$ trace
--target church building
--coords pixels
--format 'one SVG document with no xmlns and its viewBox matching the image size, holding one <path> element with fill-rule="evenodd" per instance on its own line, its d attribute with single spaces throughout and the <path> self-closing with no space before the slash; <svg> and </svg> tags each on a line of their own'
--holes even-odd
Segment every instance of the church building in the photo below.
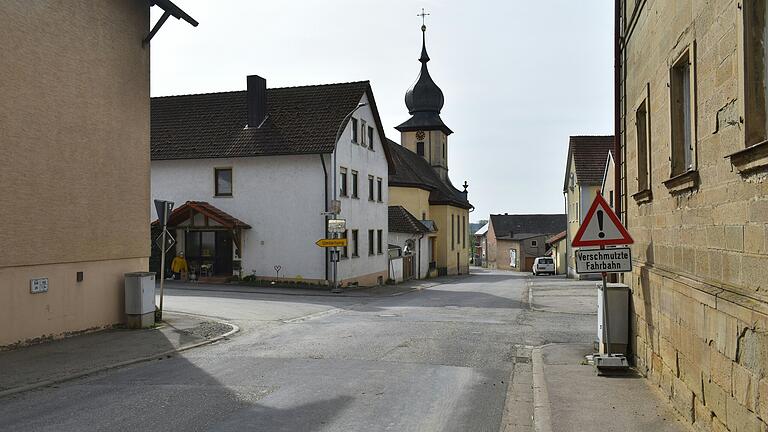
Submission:
<svg viewBox="0 0 768 432">
<path fill-rule="evenodd" d="M 453 133 L 441 119 L 440 113 L 444 103 L 443 93 L 430 76 L 427 66 L 429 59 L 425 45 L 426 26 L 422 25 L 422 49 L 420 58 L 421 70 L 416 82 L 406 91 L 405 102 L 411 117 L 395 128 L 401 133 L 401 145 L 387 139 L 394 167 L 389 176 L 389 205 L 402 207 L 430 228 L 428 243 L 428 276 L 464 274 L 469 273 L 469 261 L 471 245 L 469 227 L 469 212 L 474 209 L 467 199 L 466 181 L 462 192 L 453 186 L 448 175 L 447 137 Z"/>
</svg>

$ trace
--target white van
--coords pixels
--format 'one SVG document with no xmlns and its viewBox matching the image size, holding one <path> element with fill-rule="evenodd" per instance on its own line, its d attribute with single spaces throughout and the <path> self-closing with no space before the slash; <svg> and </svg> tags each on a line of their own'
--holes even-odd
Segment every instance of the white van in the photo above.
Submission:
<svg viewBox="0 0 768 432">
<path fill-rule="evenodd" d="M 555 271 L 554 259 L 550 257 L 537 257 L 533 264 L 533 275 L 540 275 L 546 273 L 554 275 Z"/>
</svg>

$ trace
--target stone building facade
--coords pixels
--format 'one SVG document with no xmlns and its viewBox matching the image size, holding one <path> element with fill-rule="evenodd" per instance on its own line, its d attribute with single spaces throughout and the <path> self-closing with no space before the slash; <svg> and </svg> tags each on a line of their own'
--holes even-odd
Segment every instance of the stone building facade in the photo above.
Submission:
<svg viewBox="0 0 768 432">
<path fill-rule="evenodd" d="M 667 394 L 675 408 L 699 430 L 759 431 L 768 428 L 768 162 L 764 94 L 766 14 L 764 1 L 624 0 L 621 5 L 617 29 L 621 48 L 617 50 L 619 69 L 619 111 L 621 188 L 621 214 L 633 237 L 634 270 L 623 278 L 632 289 L 632 357 L 638 368 Z"/>
</svg>

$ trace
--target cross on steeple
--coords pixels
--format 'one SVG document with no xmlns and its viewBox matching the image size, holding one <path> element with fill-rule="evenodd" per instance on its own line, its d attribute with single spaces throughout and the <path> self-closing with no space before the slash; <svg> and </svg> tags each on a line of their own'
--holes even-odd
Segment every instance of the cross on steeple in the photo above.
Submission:
<svg viewBox="0 0 768 432">
<path fill-rule="evenodd" d="M 422 19 L 423 24 L 422 27 L 425 27 L 425 17 L 431 14 L 427 13 L 426 13 L 424 8 L 422 8 L 422 10 L 420 14 L 417 14 L 418 17 L 419 15 Z"/>
</svg>

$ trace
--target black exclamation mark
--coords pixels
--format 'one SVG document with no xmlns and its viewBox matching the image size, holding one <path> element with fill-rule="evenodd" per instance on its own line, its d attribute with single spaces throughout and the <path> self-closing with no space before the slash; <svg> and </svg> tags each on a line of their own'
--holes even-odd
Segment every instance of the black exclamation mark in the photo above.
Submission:
<svg viewBox="0 0 768 432">
<path fill-rule="evenodd" d="M 605 237 L 605 233 L 603 231 L 603 216 L 604 212 L 602 210 L 598 210 L 597 213 L 597 218 L 600 232 L 599 232 L 598 236 L 599 238 L 603 238 Z"/>
</svg>

